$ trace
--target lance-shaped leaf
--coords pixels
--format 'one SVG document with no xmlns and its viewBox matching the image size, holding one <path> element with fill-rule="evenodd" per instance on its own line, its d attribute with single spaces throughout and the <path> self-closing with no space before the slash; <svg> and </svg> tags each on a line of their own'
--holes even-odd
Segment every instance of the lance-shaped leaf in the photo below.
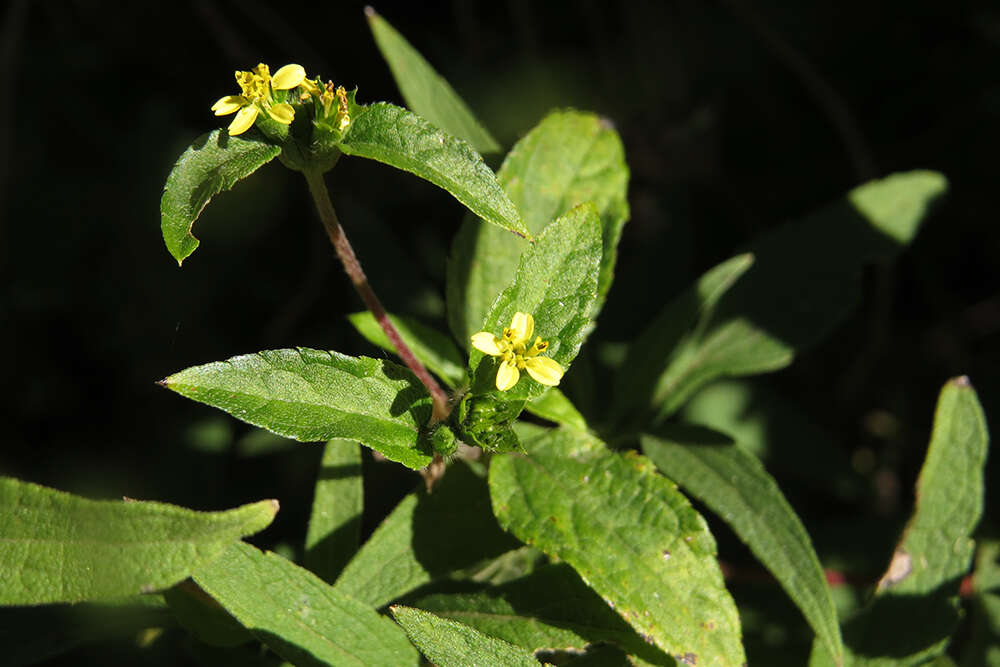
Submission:
<svg viewBox="0 0 1000 667">
<path fill-rule="evenodd" d="M 947 181 L 940 173 L 916 170 L 873 181 L 851 190 L 843 199 L 802 220 L 778 228 L 750 246 L 755 258 L 754 268 L 723 296 L 709 323 L 679 348 L 658 383 L 651 401 L 663 419 L 678 409 L 696 390 L 715 378 L 769 372 L 789 365 L 797 353 L 822 339 L 854 309 L 858 300 L 863 266 L 870 261 L 888 261 L 914 236 L 932 203 L 947 190 Z"/>
<path fill-rule="evenodd" d="M 523 237 L 531 237 L 517 210 L 491 170 L 472 147 L 406 109 L 382 102 L 366 106 L 357 106 L 352 113 L 352 120 L 343 137 L 336 145 L 343 153 L 375 160 L 414 174 L 443 188 L 483 220 Z"/>
<path fill-rule="evenodd" d="M 823 570 L 804 527 L 773 479 L 758 460 L 723 435 L 703 428 L 674 427 L 660 430 L 656 436 L 644 435 L 640 439 L 644 453 L 667 475 L 724 519 L 778 581 L 799 608 L 819 638 L 839 663 L 844 659 L 837 614 Z"/>
<path fill-rule="evenodd" d="M 363 501 L 363 488 L 360 447 L 351 440 L 335 439 L 325 445 L 314 493 L 313 503 L 305 543 L 304 565 L 325 581 L 332 583 L 359 547 Z"/>
<path fill-rule="evenodd" d="M 461 462 L 450 465 L 446 475 L 429 496 L 423 488 L 406 497 L 383 522 L 346 567 L 335 585 L 337 590 L 374 607 L 381 606 L 424 584 L 458 569 L 464 568 L 517 547 L 519 543 L 501 530 L 492 514 L 485 482 Z"/>
<path fill-rule="evenodd" d="M 388 315 L 390 320 L 396 328 L 402 339 L 421 363 L 437 375 L 450 387 L 455 387 L 466 380 L 465 361 L 462 354 L 448 336 L 422 324 L 411 318 Z M 370 311 L 362 311 L 348 316 L 349 320 L 356 330 L 370 342 L 396 355 L 396 350 Z"/>
<path fill-rule="evenodd" d="M 657 474 L 652 464 L 642 456 L 611 453 L 597 440 L 578 431 L 562 429 L 534 437 L 522 437 L 529 456 L 510 455 L 494 458 L 490 471 L 490 488 L 494 511 L 504 527 L 525 542 L 571 565 L 642 637 L 683 662 L 701 665 L 740 665 L 745 659 L 740 641 L 740 622 L 732 599 L 727 592 L 715 555 L 715 542 L 704 521 L 671 481 Z"/>
<path fill-rule="evenodd" d="M 282 148 L 252 135 L 239 137 L 229 135 L 225 130 L 215 130 L 198 139 L 181 155 L 167 179 L 161 202 L 161 231 L 168 250 L 180 265 L 198 246 L 199 242 L 191 232 L 193 224 L 209 201 L 217 193 L 232 188 L 234 184 L 278 156 Z"/>
<path fill-rule="evenodd" d="M 485 634 L 499 638 L 533 652 L 541 650 L 580 652 L 590 644 L 610 642 L 643 659 L 649 664 L 674 666 L 674 660 L 646 642 L 588 586 L 572 568 L 564 563 L 545 567 L 528 575 L 492 589 L 474 593 L 437 594 L 421 598 L 413 604 L 419 608 L 465 624 Z"/>
<path fill-rule="evenodd" d="M 746 272 L 753 264 L 753 254 L 743 254 L 732 258 L 714 267 L 700 277 L 696 283 L 672 300 L 628 348 L 626 358 L 616 376 L 612 420 L 618 420 L 631 411 L 641 413 L 647 409 L 646 398 L 651 396 L 658 381 L 675 357 L 687 353 L 686 347 L 692 347 L 711 317 L 720 299 Z"/>
<path fill-rule="evenodd" d="M 482 633 L 464 624 L 451 620 L 440 618 L 423 610 L 400 606 L 392 606 L 391 612 L 398 623 L 403 627 L 410 638 L 428 659 L 440 667 L 466 667 L 473 665 L 480 667 L 537 667 L 539 663 L 532 654 L 510 643 Z"/>
<path fill-rule="evenodd" d="M 245 543 L 238 543 L 231 546 L 220 558 L 195 573 L 194 580 L 234 617 L 280 656 L 300 667 L 379 665 L 393 666 L 402 665 L 416 667 L 420 658 L 399 627 L 367 605 L 340 593 L 307 570 L 273 553 L 264 553 Z"/>
<path fill-rule="evenodd" d="M 481 153 L 494 153 L 500 150 L 499 144 L 479 122 L 465 103 L 454 90 L 404 37 L 370 7 L 366 7 L 365 12 L 369 25 L 379 49 L 391 69 L 394 79 L 410 109 L 456 137 L 464 140 Z"/>
<path fill-rule="evenodd" d="M 222 512 L 199 512 L 163 503 L 131 501 L 95 501 L 4 476 L 0 481 L 0 571 L 7 573 L 0 582 L 0 605 L 24 605 L 109 599 L 164 589 L 188 577 L 192 571 L 219 556 L 233 542 L 269 526 L 278 508 L 278 501 L 266 500 Z"/>
<path fill-rule="evenodd" d="M 497 336 L 510 324 L 516 312 L 530 313 L 534 319 L 534 337 L 539 336 L 550 344 L 544 356 L 554 359 L 566 370 L 576 355 L 592 326 L 601 253 L 600 222 L 596 208 L 591 204 L 582 204 L 549 225 L 536 241 L 523 255 L 514 280 L 495 300 L 481 328 Z M 473 390 L 482 393 L 494 390 L 498 361 L 475 349 L 470 354 L 469 364 L 474 370 Z M 525 373 L 513 388 L 496 394 L 505 401 L 525 400 L 538 396 L 546 390 L 546 386 L 534 381 Z"/>
<path fill-rule="evenodd" d="M 390 362 L 363 357 L 352 357 L 333 352 L 298 348 L 262 352 L 189 368 L 166 378 L 161 384 L 188 398 L 217 407 L 241 420 L 296 440 L 310 442 L 344 438 L 358 441 L 390 459 L 414 469 L 426 466 L 432 459 L 428 445 L 419 437 L 430 416 L 430 397 L 414 375 L 406 369 Z"/>
<path fill-rule="evenodd" d="M 974 551 L 972 535 L 982 513 L 984 493 L 984 468 L 989 440 L 985 417 L 975 392 L 965 376 L 948 381 L 942 390 L 938 401 L 928 452 L 916 486 L 916 506 L 870 604 L 844 623 L 844 642 L 853 655 L 850 665 L 913 665 L 922 664 L 943 653 L 961 617 L 958 595 L 961 578 L 969 570 Z M 814 647 L 811 665 L 829 665 L 831 661 L 824 648 L 817 643 Z"/>
<path fill-rule="evenodd" d="M 519 211 L 529 233 L 539 235 L 551 221 L 584 202 L 595 203 L 601 218 L 602 251 L 598 293 L 602 300 L 611 284 L 618 240 L 629 213 L 626 197 L 629 174 L 620 137 L 607 121 L 594 114 L 576 111 L 562 111 L 551 114 L 516 144 L 505 160 L 497 176 Z M 513 281 L 522 254 L 529 244 L 480 224 L 475 219 L 467 219 L 456 236 L 448 266 L 447 291 L 449 322 L 456 339 L 468 348 L 470 336 L 478 331 L 497 294 Z"/>
</svg>

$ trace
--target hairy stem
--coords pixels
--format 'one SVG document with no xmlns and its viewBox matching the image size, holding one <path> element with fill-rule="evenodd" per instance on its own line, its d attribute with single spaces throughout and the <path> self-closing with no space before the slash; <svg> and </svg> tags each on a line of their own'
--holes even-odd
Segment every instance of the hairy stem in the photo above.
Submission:
<svg viewBox="0 0 1000 667">
<path fill-rule="evenodd" d="M 403 362 L 417 377 L 427 389 L 433 400 L 433 410 L 429 426 L 447 419 L 449 412 L 448 397 L 425 367 L 415 356 L 402 339 L 371 286 L 340 224 L 321 173 L 317 171 L 303 171 L 309 188 L 326 231 L 349 278 L 363 301 L 383 330 Z"/>
</svg>

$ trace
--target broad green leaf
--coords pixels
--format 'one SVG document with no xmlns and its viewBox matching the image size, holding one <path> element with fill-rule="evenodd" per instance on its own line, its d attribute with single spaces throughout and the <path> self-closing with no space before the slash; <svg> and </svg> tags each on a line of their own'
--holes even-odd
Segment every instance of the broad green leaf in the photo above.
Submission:
<svg viewBox="0 0 1000 667">
<path fill-rule="evenodd" d="M 364 11 L 379 50 L 388 63 L 395 81 L 408 105 L 413 111 L 456 137 L 464 140 L 481 153 L 494 153 L 500 150 L 499 144 L 478 121 L 465 103 L 454 90 L 404 37 L 370 7 Z"/>
<path fill-rule="evenodd" d="M 471 472 L 466 464 L 455 462 L 449 466 L 446 475 L 429 496 L 423 489 L 407 496 L 383 522 L 347 566 L 335 584 L 336 590 L 374 607 L 379 607 L 422 585 L 487 558 L 494 557 L 518 546 L 517 542 L 501 530 L 491 512 L 489 496 L 484 481 Z"/>
<path fill-rule="evenodd" d="M 336 145 L 343 153 L 375 160 L 414 174 L 443 188 L 483 220 L 523 237 L 531 237 L 517 210 L 482 157 L 465 142 L 447 133 L 410 111 L 384 102 L 356 108 L 356 114 L 341 140 Z"/>
<path fill-rule="evenodd" d="M 233 544 L 220 558 L 195 573 L 195 581 L 241 623 L 280 656 L 300 667 L 382 665 L 403 665 L 416 667 L 420 659 L 400 628 L 369 606 L 340 593 L 307 570 L 273 553 L 265 553 L 245 543 Z"/>
<path fill-rule="evenodd" d="M 989 438 L 984 414 L 974 390 L 966 377 L 951 379 L 942 389 L 937 405 L 928 453 L 917 482 L 915 510 L 903 532 L 887 569 L 877 586 L 873 601 L 844 624 L 844 641 L 853 656 L 846 664 L 860 666 L 921 664 L 943 653 L 961 617 L 958 595 L 961 578 L 968 572 L 974 552 L 973 532 L 982 514 L 984 493 L 984 470 Z M 831 660 L 821 646 L 814 645 L 811 665 L 828 665 Z"/>
<path fill-rule="evenodd" d="M 586 431 L 587 427 L 586 421 L 569 399 L 557 387 L 553 387 L 525 405 L 525 409 L 529 412 L 537 416 L 555 423 Z"/>
<path fill-rule="evenodd" d="M 3 647 L 3 667 L 19 667 L 38 664 L 71 651 L 82 645 L 115 639 L 120 640 L 134 637 L 144 629 L 154 627 L 172 627 L 174 621 L 159 595 L 137 595 L 106 603 L 89 603 L 46 605 L 34 607 L 0 607 L 0 643 Z"/>
<path fill-rule="evenodd" d="M 326 443 L 319 470 L 305 542 L 304 565 L 325 581 L 332 583 L 359 547 L 363 501 L 363 485 L 361 465 L 361 452 L 357 443 L 349 440 L 335 439 Z"/>
<path fill-rule="evenodd" d="M 443 619 L 422 610 L 400 606 L 392 606 L 391 612 L 398 623 L 403 627 L 410 638 L 428 659 L 440 667 L 468 667 L 472 665 L 479 667 L 538 667 L 539 663 L 532 654 L 512 644 L 480 632 L 464 624 L 451 620 Z"/>
<path fill-rule="evenodd" d="M 657 474 L 651 462 L 638 455 L 622 455 L 608 451 L 599 441 L 578 431 L 562 429 L 531 438 L 521 432 L 529 456 L 496 456 L 490 468 L 491 503 L 502 525 L 525 542 L 568 564 L 645 639 L 679 660 L 697 665 L 741 665 L 745 660 L 740 640 L 740 624 L 734 603 L 725 588 L 722 574 L 715 557 L 715 542 L 704 521 L 669 480 Z"/>
<path fill-rule="evenodd" d="M 215 130 L 198 138 L 180 157 L 168 177 L 161 201 L 161 231 L 168 250 L 180 265 L 198 246 L 199 242 L 191 232 L 193 224 L 213 196 L 231 187 L 279 155 L 281 148 L 251 134 L 244 136 L 231 136 L 224 130 Z"/>
<path fill-rule="evenodd" d="M 640 439 L 644 453 L 667 475 L 723 519 L 774 576 L 799 608 L 818 636 L 838 662 L 843 660 L 843 651 L 837 614 L 823 570 L 806 530 L 773 479 L 758 460 L 724 435 L 703 428 L 675 427 L 669 430 L 663 429 L 655 436 L 643 435 Z"/>
<path fill-rule="evenodd" d="M 266 500 L 222 512 L 200 512 L 162 503 L 139 501 L 94 501 L 16 479 L 0 477 L 0 571 L 17 576 L 5 576 L 0 582 L 0 605 L 27 605 L 109 599 L 162 590 L 188 577 L 192 571 L 219 556 L 230 544 L 269 525 L 278 509 L 278 501 Z"/>
<path fill-rule="evenodd" d="M 594 114 L 576 111 L 559 111 L 551 114 L 516 144 L 505 160 L 497 176 L 519 211 L 529 233 L 539 235 L 550 222 L 583 202 L 594 202 L 600 215 L 602 244 L 601 265 L 597 291 L 601 301 L 606 294 L 612 279 L 618 240 L 629 213 L 626 194 L 629 175 L 620 138 L 607 121 Z M 467 218 L 455 239 L 448 266 L 447 291 L 449 322 L 456 339 L 468 349 L 470 336 L 479 330 L 496 296 L 513 281 L 521 255 L 528 246 L 525 241 L 499 232 Z"/>
<path fill-rule="evenodd" d="M 681 342 L 689 335 L 688 346 L 692 345 L 711 317 L 720 299 L 746 272 L 754 263 L 753 254 L 742 254 L 734 257 L 714 267 L 699 278 L 697 282 L 672 300 L 628 348 L 625 360 L 616 375 L 612 419 L 617 421 L 629 413 L 642 413 L 647 407 L 647 397 L 651 397 L 660 377 L 671 364 L 672 358 L 685 353 Z"/>
<path fill-rule="evenodd" d="M 410 318 L 389 315 L 389 319 L 396 328 L 402 339 L 421 363 L 438 376 L 450 387 L 455 387 L 466 381 L 465 358 L 449 337 Z M 370 342 L 394 354 L 396 351 L 383 330 L 369 310 L 348 315 L 349 320 L 358 332 Z"/>
<path fill-rule="evenodd" d="M 495 300 L 481 328 L 499 337 L 517 312 L 530 313 L 534 319 L 534 334 L 550 344 L 544 355 L 553 358 L 566 371 L 592 327 L 601 252 L 600 223 L 596 208 L 590 203 L 575 208 L 549 225 L 522 257 L 514 280 Z M 495 383 L 498 361 L 473 348 L 469 361 L 470 368 L 475 368 L 473 389 L 480 393 L 495 392 L 505 401 L 527 400 L 543 393 L 547 388 L 523 373 L 519 382 L 506 392 L 497 392 Z"/>
<path fill-rule="evenodd" d="M 239 419 L 283 436 L 306 442 L 344 438 L 358 441 L 391 459 L 416 470 L 425 466 L 433 459 L 419 435 L 430 416 L 430 396 L 408 369 L 386 361 L 302 348 L 260 352 L 189 368 L 166 378 L 161 384 L 181 395 L 221 409 Z"/>
<path fill-rule="evenodd" d="M 863 265 L 871 261 L 889 261 L 912 239 L 933 203 L 947 190 L 947 181 L 940 173 L 916 170 L 873 181 L 851 190 L 843 199 L 797 222 L 788 224 L 770 232 L 749 247 L 755 257 L 754 268 L 723 297 L 708 323 L 680 345 L 658 382 L 652 401 L 661 419 L 673 413 L 700 387 L 719 377 L 749 375 L 777 370 L 790 364 L 797 353 L 825 337 L 853 310 L 859 298 Z"/>
<path fill-rule="evenodd" d="M 590 644 L 605 642 L 614 643 L 629 652 L 643 657 L 649 664 L 674 665 L 674 660 L 647 643 L 584 582 L 566 563 L 544 567 L 524 577 L 483 592 L 433 595 L 419 599 L 414 605 L 438 616 L 460 622 L 488 635 L 496 637 L 531 651 L 546 650 L 582 651 Z"/>
</svg>

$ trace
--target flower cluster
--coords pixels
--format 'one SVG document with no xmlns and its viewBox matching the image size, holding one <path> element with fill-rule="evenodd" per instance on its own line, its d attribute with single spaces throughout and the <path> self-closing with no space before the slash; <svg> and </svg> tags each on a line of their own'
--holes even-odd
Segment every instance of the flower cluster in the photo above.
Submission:
<svg viewBox="0 0 1000 667">
<path fill-rule="evenodd" d="M 515 386 L 519 379 L 521 370 L 526 370 L 533 379 L 542 384 L 550 386 L 558 385 L 564 372 L 559 363 L 550 358 L 538 356 L 548 348 L 548 343 L 537 336 L 529 348 L 528 344 L 534 331 L 534 319 L 529 313 L 516 312 L 513 317 L 510 326 L 505 328 L 500 338 L 486 331 L 479 332 L 471 337 L 472 346 L 484 353 L 499 358 L 501 362 L 497 372 L 496 385 L 498 390 L 505 391 Z"/>
<path fill-rule="evenodd" d="M 248 71 L 236 71 L 235 77 L 242 91 L 242 95 L 231 95 L 221 98 L 211 107 L 217 116 L 237 113 L 228 130 L 230 135 L 237 135 L 243 133 L 253 125 L 261 111 L 266 112 L 274 121 L 286 125 L 290 124 L 294 118 L 294 109 L 287 103 L 274 101 L 274 92 L 294 89 L 306 81 L 304 68 L 296 64 L 288 64 L 279 69 L 272 78 L 268 65 L 262 63 Z"/>
</svg>

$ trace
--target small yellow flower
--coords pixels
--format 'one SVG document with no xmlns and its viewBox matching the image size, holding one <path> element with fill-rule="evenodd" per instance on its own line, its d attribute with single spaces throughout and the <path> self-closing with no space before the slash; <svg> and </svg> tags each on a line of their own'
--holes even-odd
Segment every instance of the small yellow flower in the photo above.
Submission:
<svg viewBox="0 0 1000 667">
<path fill-rule="evenodd" d="M 230 135 L 237 135 L 243 133 L 253 125 L 261 110 L 265 111 L 276 122 L 286 125 L 290 124 L 294 118 L 294 110 L 288 103 L 274 103 L 273 90 L 288 90 L 298 87 L 306 80 L 304 68 L 296 64 L 285 65 L 272 76 L 267 65 L 262 63 L 248 71 L 239 71 L 234 74 L 243 94 L 222 97 L 211 107 L 217 116 L 237 113 L 228 130 Z"/>
<path fill-rule="evenodd" d="M 505 328 L 501 338 L 485 331 L 479 332 L 471 337 L 472 345 L 481 352 L 501 359 L 496 378 L 496 386 L 498 390 L 505 391 L 511 388 L 518 382 L 521 370 L 526 370 L 533 379 L 542 384 L 549 386 L 555 386 L 559 384 L 564 372 L 561 366 L 554 359 L 537 356 L 548 348 L 548 343 L 537 336 L 530 348 L 526 346 L 534 331 L 534 319 L 529 313 L 516 312 L 513 317 L 510 326 Z"/>
</svg>

